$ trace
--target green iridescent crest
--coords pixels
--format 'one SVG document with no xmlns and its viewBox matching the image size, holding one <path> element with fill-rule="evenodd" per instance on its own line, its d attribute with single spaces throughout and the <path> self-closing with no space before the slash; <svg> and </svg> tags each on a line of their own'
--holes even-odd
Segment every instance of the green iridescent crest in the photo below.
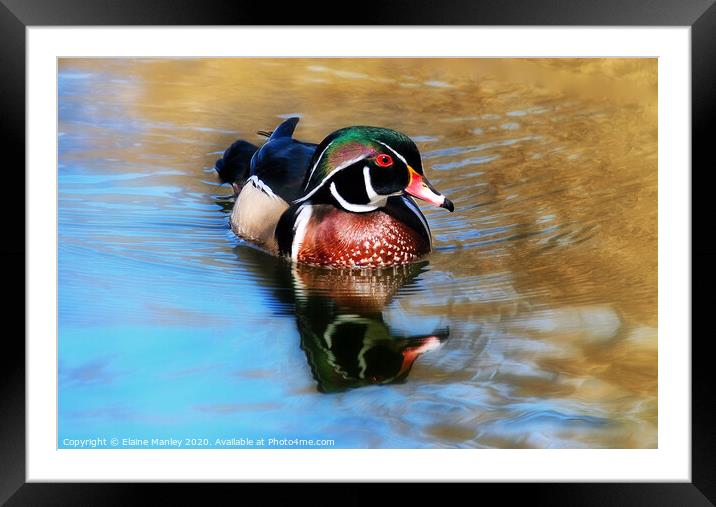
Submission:
<svg viewBox="0 0 716 507">
<path fill-rule="evenodd" d="M 366 126 L 355 126 L 341 129 L 333 133 L 323 140 L 317 149 L 303 184 L 304 196 L 310 194 L 325 183 L 332 174 L 363 159 L 372 157 L 380 153 L 388 153 L 392 155 L 391 150 L 397 153 L 403 158 L 416 170 L 422 173 L 420 158 L 417 148 L 411 139 L 402 133 L 390 129 Z"/>
</svg>

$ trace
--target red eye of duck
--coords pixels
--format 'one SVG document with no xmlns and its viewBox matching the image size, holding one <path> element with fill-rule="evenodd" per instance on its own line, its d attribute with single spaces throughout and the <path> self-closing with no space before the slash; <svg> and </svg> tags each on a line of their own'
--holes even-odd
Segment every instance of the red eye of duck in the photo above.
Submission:
<svg viewBox="0 0 716 507">
<path fill-rule="evenodd" d="M 391 156 L 387 154 L 379 154 L 375 159 L 376 162 L 378 166 L 383 167 L 389 167 L 393 165 L 393 160 Z"/>
</svg>

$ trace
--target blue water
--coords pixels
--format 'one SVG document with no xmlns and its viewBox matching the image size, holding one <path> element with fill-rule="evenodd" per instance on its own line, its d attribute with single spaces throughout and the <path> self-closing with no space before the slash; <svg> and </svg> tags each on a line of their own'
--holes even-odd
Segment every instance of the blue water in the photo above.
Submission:
<svg viewBox="0 0 716 507">
<path fill-rule="evenodd" d="M 264 67 L 263 85 L 240 80 L 260 79 L 243 67 L 236 71 L 236 87 L 226 77 L 232 62 L 62 61 L 59 74 L 59 337 L 59 447 L 116 448 L 159 447 L 329 447 L 354 448 L 547 447 L 652 447 L 656 445 L 655 290 L 647 276 L 623 287 L 624 273 L 613 267 L 607 276 L 599 271 L 620 264 L 606 254 L 613 218 L 601 208 L 605 196 L 618 203 L 625 188 L 653 190 L 650 178 L 630 176 L 590 195 L 577 189 L 577 208 L 569 208 L 561 197 L 588 180 L 576 162 L 555 170 L 555 162 L 590 148 L 582 139 L 558 139 L 543 118 L 561 106 L 558 123 L 594 121 L 593 130 L 607 128 L 599 116 L 605 104 L 560 104 L 557 98 L 533 97 L 526 90 L 463 120 L 449 111 L 450 94 L 464 94 L 469 84 L 451 84 L 449 73 L 392 97 L 395 107 L 408 109 L 418 93 L 448 105 L 407 133 L 416 139 L 436 185 L 455 201 L 456 213 L 424 208 L 433 230 L 435 251 L 426 262 L 404 269 L 352 274 L 291 266 L 243 243 L 227 228 L 232 190 L 218 183 L 211 166 L 232 140 L 272 126 L 290 111 L 301 111 L 307 127 L 298 134 L 312 141 L 349 121 L 350 110 L 321 122 L 322 101 L 331 100 L 313 86 L 344 86 L 361 95 L 382 84 L 332 70 L 330 62 L 303 71 L 315 82 L 294 84 L 296 100 L 276 103 L 277 71 L 297 72 L 300 63 L 284 62 Z M 391 111 L 366 98 L 359 113 L 389 125 Z M 527 160 L 530 170 L 515 174 L 515 162 Z M 231 111 L 215 98 L 223 96 L 232 104 Z"/>
</svg>

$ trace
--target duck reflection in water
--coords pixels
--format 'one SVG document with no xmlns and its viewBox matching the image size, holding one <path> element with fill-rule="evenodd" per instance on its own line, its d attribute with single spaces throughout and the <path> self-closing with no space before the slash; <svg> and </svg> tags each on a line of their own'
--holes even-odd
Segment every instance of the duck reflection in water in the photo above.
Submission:
<svg viewBox="0 0 716 507">
<path fill-rule="evenodd" d="M 326 268 L 300 264 L 292 264 L 259 251 L 249 246 L 241 245 L 235 249 L 243 265 L 254 270 L 271 287 L 270 294 L 278 305 L 295 315 L 301 345 L 320 392 L 329 393 L 370 385 L 399 383 L 406 380 L 415 361 L 424 353 L 438 348 L 449 337 L 448 327 L 434 327 L 432 321 L 429 332 L 422 332 L 414 326 L 412 331 L 404 328 L 407 320 L 415 320 L 408 316 L 395 323 L 389 307 L 397 291 L 404 286 L 409 287 L 427 266 L 427 261 L 388 268 L 359 270 Z"/>
</svg>

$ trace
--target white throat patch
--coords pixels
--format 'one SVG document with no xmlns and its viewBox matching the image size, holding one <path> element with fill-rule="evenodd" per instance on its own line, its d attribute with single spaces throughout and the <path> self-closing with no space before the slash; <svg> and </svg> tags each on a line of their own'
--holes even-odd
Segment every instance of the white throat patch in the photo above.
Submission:
<svg viewBox="0 0 716 507">
<path fill-rule="evenodd" d="M 372 211 L 384 205 L 386 200 L 385 198 L 382 204 L 354 204 L 347 201 L 339 194 L 334 181 L 330 183 L 330 191 L 333 196 L 343 208 L 349 211 L 359 213 Z"/>
</svg>

